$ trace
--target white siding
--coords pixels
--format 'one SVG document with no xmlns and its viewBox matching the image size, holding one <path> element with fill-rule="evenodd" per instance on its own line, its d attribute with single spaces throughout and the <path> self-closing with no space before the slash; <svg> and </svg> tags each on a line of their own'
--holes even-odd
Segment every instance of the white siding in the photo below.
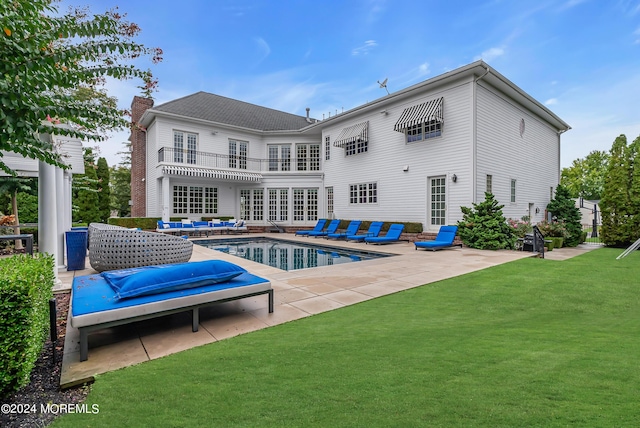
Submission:
<svg viewBox="0 0 640 428">
<path fill-rule="evenodd" d="M 478 202 L 483 201 L 487 174 L 493 175 L 493 193 L 500 204 L 504 205 L 503 212 L 505 217 L 517 219 L 529 215 L 529 203 L 533 203 L 534 211 L 533 222 L 544 220 L 544 211 L 550 199 L 550 187 L 556 188 L 559 177 L 559 140 L 556 130 L 514 102 L 497 95 L 497 91 L 478 85 L 477 90 L 477 187 L 476 198 Z M 516 203 L 510 203 L 510 187 L 511 179 L 517 179 Z M 520 136 L 520 123 L 524 118 L 524 133 Z M 535 214 L 535 207 L 540 209 L 539 214 Z"/>
<path fill-rule="evenodd" d="M 422 222 L 427 228 L 428 208 L 427 194 L 429 177 L 446 176 L 447 196 L 447 223 L 453 224 L 461 218 L 459 206 L 463 203 L 468 204 L 472 192 L 471 167 L 471 141 L 472 135 L 470 89 L 471 81 L 460 81 L 434 92 L 420 93 L 411 98 L 385 108 L 387 115 L 377 111 L 351 118 L 347 121 L 338 122 L 324 130 L 323 137 L 330 135 L 332 144 L 343 128 L 369 120 L 369 152 L 346 157 L 344 149 L 331 146 L 331 159 L 325 162 L 325 186 L 334 186 L 334 210 L 337 218 L 391 221 L 407 221 Z M 433 99 L 443 96 L 444 124 L 442 136 L 418 142 L 406 143 L 404 134 L 394 131 L 394 126 L 404 109 Z M 378 182 L 378 204 L 349 204 L 349 184 L 363 183 Z M 455 184 L 451 179 L 454 173 L 459 178 Z M 409 167 L 408 171 L 404 171 L 405 166 Z"/>
</svg>

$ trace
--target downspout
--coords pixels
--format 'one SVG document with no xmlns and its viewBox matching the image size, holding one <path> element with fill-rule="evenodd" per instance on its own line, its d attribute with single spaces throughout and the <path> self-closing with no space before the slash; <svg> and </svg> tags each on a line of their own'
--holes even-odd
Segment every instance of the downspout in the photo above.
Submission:
<svg viewBox="0 0 640 428">
<path fill-rule="evenodd" d="M 566 129 L 557 131 L 557 139 L 558 137 L 557 148 L 558 155 L 557 172 L 558 176 L 557 177 L 557 184 L 559 184 L 561 179 L 561 134 L 562 134 L 570 129 L 570 128 Z"/>
<path fill-rule="evenodd" d="M 489 74 L 490 70 L 487 64 L 485 67 L 485 73 L 474 79 L 472 90 L 473 115 L 472 119 L 473 123 L 472 134 L 472 175 L 471 179 L 472 187 L 472 199 L 473 203 L 478 203 L 477 198 L 477 123 L 477 92 L 476 87 L 478 82 L 487 75 Z"/>
</svg>

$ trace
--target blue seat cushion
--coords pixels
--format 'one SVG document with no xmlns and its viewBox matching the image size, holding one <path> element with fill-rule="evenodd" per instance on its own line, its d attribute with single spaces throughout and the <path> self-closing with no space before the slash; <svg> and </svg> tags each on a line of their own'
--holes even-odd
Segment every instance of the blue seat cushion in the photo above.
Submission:
<svg viewBox="0 0 640 428">
<path fill-rule="evenodd" d="M 117 297 L 121 299 L 197 287 L 228 281 L 246 272 L 246 270 L 232 263 L 221 260 L 208 260 L 206 261 L 150 266 L 105 272 L 101 274 L 115 292 Z"/>
</svg>

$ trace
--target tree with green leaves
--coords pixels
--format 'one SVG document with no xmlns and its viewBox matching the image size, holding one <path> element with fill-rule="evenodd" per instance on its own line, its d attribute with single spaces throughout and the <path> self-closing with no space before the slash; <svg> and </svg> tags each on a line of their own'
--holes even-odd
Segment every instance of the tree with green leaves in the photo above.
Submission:
<svg viewBox="0 0 640 428">
<path fill-rule="evenodd" d="M 149 97 L 157 84 L 149 70 L 140 70 L 134 63 L 142 56 L 150 57 L 154 63 L 161 60 L 161 50 L 148 48 L 134 40 L 140 31 L 139 25 L 130 22 L 116 9 L 92 16 L 87 9 L 76 9 L 65 15 L 59 13 L 54 0 L 12 0 L 0 2 L 0 59 L 0 102 L 0 151 L 9 151 L 65 168 L 50 139 L 40 137 L 52 133 L 88 141 L 99 141 L 107 131 L 125 128 L 130 125 L 124 110 L 114 109 L 103 87 L 108 77 L 119 80 L 140 79 L 142 94 Z M 10 174 L 15 174 L 0 158 L 0 169 Z M 83 90 L 102 96 L 72 96 Z M 56 122 L 65 123 L 65 127 L 51 127 Z"/>
<path fill-rule="evenodd" d="M 111 208 L 117 211 L 119 217 L 129 217 L 131 212 L 131 207 L 129 203 L 131 199 L 131 168 L 121 165 L 111 168 Z"/>
<path fill-rule="evenodd" d="M 569 192 L 570 197 L 575 198 L 582 198 L 592 200 L 597 200 L 601 199 L 603 188 L 609 160 L 609 154 L 605 151 L 600 151 L 596 150 L 588 154 L 584 159 L 580 158 L 573 161 L 570 167 L 562 169 L 560 182 Z"/>
<path fill-rule="evenodd" d="M 567 235 L 564 240 L 564 246 L 570 247 L 574 247 L 580 244 L 582 235 L 581 215 L 580 211 L 576 206 L 575 201 L 571 196 L 568 189 L 560 183 L 556 189 L 555 196 L 547 206 L 547 210 L 552 213 L 556 221 L 563 223 L 567 231 Z"/>
<path fill-rule="evenodd" d="M 458 234 L 465 245 L 473 248 L 495 250 L 513 248 L 517 238 L 512 227 L 508 223 L 502 212 L 503 205 L 499 205 L 492 193 L 485 192 L 485 200 L 477 204 L 473 203 L 472 208 L 466 207 L 460 207 L 463 214 L 463 219 L 458 222 Z"/>
<path fill-rule="evenodd" d="M 106 160 L 103 156 L 98 159 L 96 172 L 99 185 L 98 190 L 98 209 L 100 222 L 107 223 L 111 213 L 110 202 L 110 171 Z"/>
<path fill-rule="evenodd" d="M 633 231 L 633 220 L 638 214 L 634 211 L 630 196 L 630 186 L 634 181 L 633 176 L 635 160 L 630 157 L 637 148 L 630 150 L 626 137 L 623 133 L 614 142 L 610 150 L 610 159 L 604 183 L 603 197 L 600 201 L 602 224 L 600 237 L 607 246 L 626 246 L 635 240 L 640 233 L 638 230 Z"/>
</svg>

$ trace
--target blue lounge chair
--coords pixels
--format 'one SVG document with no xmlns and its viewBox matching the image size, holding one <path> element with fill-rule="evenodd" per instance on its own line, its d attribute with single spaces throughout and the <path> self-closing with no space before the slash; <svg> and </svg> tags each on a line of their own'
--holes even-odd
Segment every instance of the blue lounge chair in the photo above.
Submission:
<svg viewBox="0 0 640 428">
<path fill-rule="evenodd" d="M 308 235 L 309 236 L 317 237 L 321 236 L 325 236 L 329 234 L 335 233 L 338 228 L 341 221 L 341 220 L 337 219 L 333 219 L 330 223 L 326 230 L 317 232 L 315 231 L 310 231 Z"/>
<path fill-rule="evenodd" d="M 369 227 L 368 231 L 364 234 L 360 235 L 352 234 L 346 236 L 346 240 L 357 241 L 363 241 L 367 237 L 377 237 L 379 234 L 383 225 L 383 222 L 372 222 Z"/>
<path fill-rule="evenodd" d="M 295 232 L 295 235 L 302 236 L 307 236 L 312 232 L 321 232 L 326 224 L 327 219 L 319 219 L 317 223 L 313 230 L 300 230 Z"/>
<path fill-rule="evenodd" d="M 391 224 L 391 225 L 385 236 L 379 237 L 365 237 L 365 243 L 380 244 L 384 243 L 397 242 L 399 239 L 402 232 L 404 228 L 404 224 Z"/>
<path fill-rule="evenodd" d="M 434 251 L 440 249 L 454 246 L 453 242 L 455 238 L 457 231 L 457 226 L 441 226 L 441 227 L 435 239 L 436 240 L 425 241 L 421 241 L 415 242 L 415 249 L 422 248 L 428 249 Z M 458 245 L 462 248 L 462 244 L 455 244 Z"/>
<path fill-rule="evenodd" d="M 357 232 L 362 222 L 359 220 L 352 220 L 349 224 L 345 232 L 339 233 L 330 233 L 324 237 L 327 239 L 331 238 L 332 239 L 338 239 L 345 238 L 349 235 L 355 235 Z"/>
</svg>

